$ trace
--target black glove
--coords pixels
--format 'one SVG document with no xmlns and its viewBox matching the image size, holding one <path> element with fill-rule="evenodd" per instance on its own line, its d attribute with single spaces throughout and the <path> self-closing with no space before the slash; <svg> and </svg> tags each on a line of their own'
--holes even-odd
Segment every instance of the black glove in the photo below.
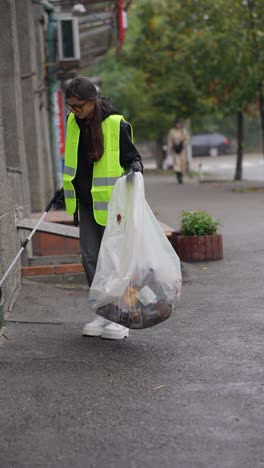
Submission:
<svg viewBox="0 0 264 468">
<path fill-rule="evenodd" d="M 65 208 L 64 191 L 62 187 L 60 190 L 57 190 L 54 196 L 50 202 L 48 204 L 45 210 L 47 212 L 51 209 L 52 205 L 56 211 L 56 209 L 63 209 Z"/>
<path fill-rule="evenodd" d="M 56 192 L 55 197 L 56 195 L 56 200 L 53 206 L 55 210 L 65 210 L 66 206 L 65 205 L 65 201 L 64 190 L 62 187 L 60 190 Z"/>
<path fill-rule="evenodd" d="M 126 179 L 127 183 L 132 184 L 134 180 L 134 173 L 137 172 L 142 172 L 142 165 L 138 162 L 134 162 L 128 170 L 126 174 Z"/>
<path fill-rule="evenodd" d="M 77 198 L 76 202 L 76 206 L 75 211 L 73 215 L 73 224 L 75 227 L 79 226 L 79 201 Z"/>
</svg>

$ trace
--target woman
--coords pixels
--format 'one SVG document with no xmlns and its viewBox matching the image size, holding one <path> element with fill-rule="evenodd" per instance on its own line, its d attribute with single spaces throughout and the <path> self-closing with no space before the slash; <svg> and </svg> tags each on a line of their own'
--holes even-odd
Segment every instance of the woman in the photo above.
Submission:
<svg viewBox="0 0 264 468">
<path fill-rule="evenodd" d="M 187 159 L 187 148 L 189 141 L 189 136 L 187 130 L 183 126 L 181 121 L 177 119 L 174 127 L 170 129 L 168 136 L 168 153 L 172 155 L 174 160 L 173 169 L 176 174 L 177 179 L 179 184 L 182 184 L 183 182 L 184 175 L 186 171 Z"/>
<path fill-rule="evenodd" d="M 112 106 L 107 99 L 99 97 L 96 88 L 92 82 L 84 77 L 76 77 L 68 85 L 65 92 L 66 105 L 71 112 L 68 116 L 65 149 L 65 163 L 63 181 L 66 210 L 68 214 L 75 214 L 78 209 L 80 216 L 80 241 L 82 260 L 88 283 L 90 287 L 94 277 L 101 242 L 107 220 L 107 208 L 115 182 L 125 172 L 129 175 L 128 179 L 132 181 L 134 172 L 143 172 L 142 159 L 132 141 L 132 130 L 130 125 Z M 129 332 L 127 328 L 96 315 L 96 319 L 84 326 L 83 335 L 88 336 L 99 336 L 110 339 L 121 339 L 128 336 Z"/>
</svg>

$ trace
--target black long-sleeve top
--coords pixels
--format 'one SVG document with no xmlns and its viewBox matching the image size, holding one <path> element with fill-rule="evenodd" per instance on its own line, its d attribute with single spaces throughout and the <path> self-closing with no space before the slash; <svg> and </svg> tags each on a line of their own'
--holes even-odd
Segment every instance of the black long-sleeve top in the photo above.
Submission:
<svg viewBox="0 0 264 468">
<path fill-rule="evenodd" d="M 90 155 L 89 135 L 91 130 L 85 121 L 75 118 L 80 129 L 80 134 L 78 150 L 78 159 L 76 175 L 73 181 L 77 196 L 81 203 L 90 208 L 92 207 L 92 198 L 91 194 L 93 171 L 93 163 L 90 159 L 89 155 Z M 127 121 L 120 121 L 120 164 L 127 172 L 134 164 L 139 167 L 141 172 L 143 172 L 143 168 L 142 159 L 131 139 L 131 128 Z M 106 110 L 104 111 L 102 120 L 113 114 L 119 114 L 108 101 Z"/>
</svg>

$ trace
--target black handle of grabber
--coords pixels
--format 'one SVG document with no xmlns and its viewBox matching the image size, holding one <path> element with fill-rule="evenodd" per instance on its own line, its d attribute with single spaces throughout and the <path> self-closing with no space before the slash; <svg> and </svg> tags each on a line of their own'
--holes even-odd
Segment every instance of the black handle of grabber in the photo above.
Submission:
<svg viewBox="0 0 264 468">
<path fill-rule="evenodd" d="M 51 208 L 54 203 L 59 201 L 63 196 L 64 191 L 62 187 L 61 189 L 57 191 L 52 199 L 48 204 L 45 210 L 45 212 L 48 212 Z"/>
</svg>

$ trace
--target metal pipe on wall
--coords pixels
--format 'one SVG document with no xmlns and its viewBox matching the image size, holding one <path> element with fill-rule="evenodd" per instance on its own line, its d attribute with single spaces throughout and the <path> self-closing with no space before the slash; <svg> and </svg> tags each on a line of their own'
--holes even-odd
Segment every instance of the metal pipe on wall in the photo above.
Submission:
<svg viewBox="0 0 264 468">
<path fill-rule="evenodd" d="M 36 4 L 42 6 L 48 16 L 47 43 L 47 79 L 48 91 L 49 113 L 50 139 L 52 157 L 53 171 L 55 190 L 61 189 L 62 184 L 62 169 L 60 153 L 60 142 L 58 108 L 58 91 L 59 87 L 57 77 L 57 16 L 55 8 L 48 0 L 31 0 Z"/>
</svg>

